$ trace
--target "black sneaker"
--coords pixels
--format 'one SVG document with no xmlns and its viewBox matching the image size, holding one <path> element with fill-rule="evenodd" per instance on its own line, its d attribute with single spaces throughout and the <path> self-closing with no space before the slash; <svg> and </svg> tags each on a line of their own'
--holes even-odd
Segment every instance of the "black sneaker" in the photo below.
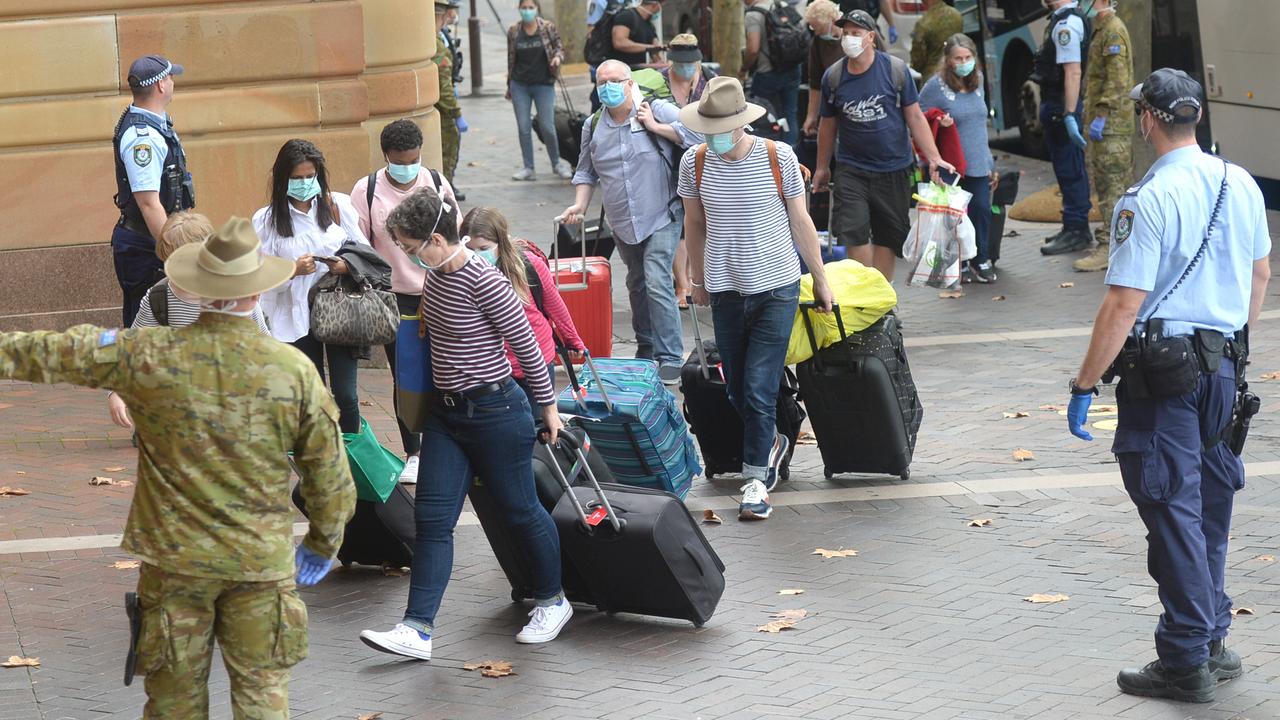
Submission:
<svg viewBox="0 0 1280 720">
<path fill-rule="evenodd" d="M 1215 681 L 1220 682 L 1240 677 L 1243 673 L 1242 661 L 1238 653 L 1226 648 L 1223 640 L 1219 639 L 1210 642 L 1210 656 L 1208 662 L 1209 671 Z"/>
<path fill-rule="evenodd" d="M 1165 698 L 1183 702 L 1204 703 L 1214 702 L 1216 695 L 1216 682 L 1207 662 L 1190 669 L 1172 669 L 1164 667 L 1160 660 L 1156 660 L 1139 669 L 1130 668 L 1122 670 L 1117 677 L 1117 685 L 1122 692 L 1133 695 L 1147 697 Z"/>
<path fill-rule="evenodd" d="M 982 284 L 989 284 L 996 280 L 996 275 L 990 261 L 980 263 L 970 263 L 967 269 L 965 282 L 972 282 Z"/>
<path fill-rule="evenodd" d="M 1068 253 L 1087 248 L 1092 241 L 1092 236 L 1087 228 L 1074 228 L 1066 230 L 1040 249 L 1041 253 L 1048 256 Z"/>
<path fill-rule="evenodd" d="M 770 492 L 774 490 L 782 476 L 784 466 L 787 461 L 790 441 L 778 432 L 775 436 L 775 441 L 768 457 L 768 465 L 766 477 L 764 483 L 766 490 Z"/>
</svg>

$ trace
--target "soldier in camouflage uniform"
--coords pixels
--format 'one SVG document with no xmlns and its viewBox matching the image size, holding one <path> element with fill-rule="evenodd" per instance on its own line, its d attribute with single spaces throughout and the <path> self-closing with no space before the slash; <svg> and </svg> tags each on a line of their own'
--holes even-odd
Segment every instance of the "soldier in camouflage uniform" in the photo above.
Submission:
<svg viewBox="0 0 1280 720">
<path fill-rule="evenodd" d="M 442 173 L 452 183 L 458 162 L 461 134 L 458 125 L 462 115 L 453 84 L 453 48 L 443 28 L 450 11 L 458 7 L 458 0 L 436 0 L 435 6 L 437 33 L 437 54 L 432 58 L 438 69 L 439 77 L 439 98 L 435 107 L 440 116 L 440 132 L 442 152 Z"/>
<path fill-rule="evenodd" d="M 1094 234 L 1098 244 L 1091 254 L 1073 262 L 1075 270 L 1084 272 L 1105 270 L 1108 266 L 1110 228 L 1114 207 L 1131 182 L 1133 171 L 1132 139 L 1134 132 L 1134 116 L 1127 109 L 1129 91 L 1134 84 L 1130 38 L 1125 24 L 1117 16 L 1114 7 L 1116 0 L 1097 0 L 1094 6 L 1097 11 L 1088 56 L 1086 74 L 1084 119 L 1088 122 L 1089 143 L 1086 148 L 1087 164 L 1091 183 L 1097 194 L 1102 222 Z"/>
<path fill-rule="evenodd" d="M 336 406 L 311 363 L 300 351 L 261 334 L 250 315 L 261 293 L 285 283 L 293 274 L 293 262 L 259 255 L 260 243 L 248 220 L 232 219 L 206 242 L 176 249 L 164 266 L 172 284 L 202 299 L 205 310 L 193 326 L 119 331 L 82 325 L 64 332 L 0 333 L 0 377 L 114 389 L 132 408 L 139 444 L 138 483 L 121 547 L 142 560 L 138 589 L 142 618 L 137 669 L 146 676 L 145 718 L 200 720 L 208 717 L 208 683 L 214 637 L 218 640 L 230 680 L 233 717 L 256 720 L 288 718 L 288 670 L 307 654 L 307 611 L 295 588 L 288 452 L 292 451 L 303 478 L 301 490 L 310 514 L 310 530 L 297 552 L 300 584 L 315 583 L 328 571 L 354 508 L 354 488 L 338 430 Z"/>
<path fill-rule="evenodd" d="M 944 45 L 950 37 L 963 31 L 963 16 L 945 0 L 927 0 L 927 4 L 931 3 L 926 12 L 917 23 L 912 32 L 912 45 L 910 51 L 910 66 L 927 79 L 937 71 L 942 59 Z"/>
</svg>

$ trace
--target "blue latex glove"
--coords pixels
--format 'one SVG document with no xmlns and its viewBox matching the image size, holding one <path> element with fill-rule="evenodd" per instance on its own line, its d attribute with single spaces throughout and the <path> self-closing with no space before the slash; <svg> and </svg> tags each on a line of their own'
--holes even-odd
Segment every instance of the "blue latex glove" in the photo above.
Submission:
<svg viewBox="0 0 1280 720">
<path fill-rule="evenodd" d="M 464 133 L 468 131 L 469 126 L 464 117 L 460 116 L 456 119 L 455 124 L 457 128 L 460 133 Z"/>
<path fill-rule="evenodd" d="M 1089 129 L 1089 135 L 1090 139 L 1096 142 L 1101 142 L 1103 139 L 1103 134 L 1106 122 L 1106 117 L 1100 116 L 1094 119 L 1090 124 Z"/>
<path fill-rule="evenodd" d="M 1072 435 L 1087 441 L 1092 441 L 1093 437 L 1088 431 L 1084 430 L 1084 426 L 1087 421 L 1093 395 L 1092 393 L 1077 394 L 1073 392 L 1067 411 L 1068 428 Z"/>
<path fill-rule="evenodd" d="M 899 36 L 897 29 L 893 26 L 889 26 L 888 33 L 889 42 L 891 45 L 897 43 Z"/>
<path fill-rule="evenodd" d="M 326 576 L 333 565 L 333 560 L 321 556 L 308 549 L 305 545 L 299 544 L 296 551 L 295 558 L 297 569 L 296 583 L 301 586 L 313 586 Z"/>
<path fill-rule="evenodd" d="M 1086 146 L 1086 142 L 1080 131 L 1078 120 L 1072 115 L 1067 115 L 1064 119 L 1065 128 L 1071 143 L 1082 149 Z"/>
</svg>

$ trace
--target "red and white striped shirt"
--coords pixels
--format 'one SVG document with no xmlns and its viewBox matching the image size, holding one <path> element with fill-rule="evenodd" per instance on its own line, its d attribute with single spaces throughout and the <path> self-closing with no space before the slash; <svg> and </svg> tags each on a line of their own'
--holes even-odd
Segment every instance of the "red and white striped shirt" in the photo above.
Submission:
<svg viewBox="0 0 1280 720">
<path fill-rule="evenodd" d="M 494 267 L 472 255 L 463 267 L 452 273 L 428 272 L 425 287 L 425 319 L 429 330 L 434 384 L 441 391 L 454 392 L 503 380 L 513 373 L 504 348 L 504 342 L 509 344 L 520 364 L 527 368 L 546 364 L 525 312 L 509 281 Z M 554 390 L 546 373 L 535 373 L 529 380 L 539 405 L 552 405 L 555 401 Z"/>
</svg>

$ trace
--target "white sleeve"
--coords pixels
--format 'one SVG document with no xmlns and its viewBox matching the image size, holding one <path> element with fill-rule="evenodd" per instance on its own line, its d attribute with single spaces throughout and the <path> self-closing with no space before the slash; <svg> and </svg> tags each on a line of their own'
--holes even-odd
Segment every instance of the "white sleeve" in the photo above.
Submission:
<svg viewBox="0 0 1280 720">
<path fill-rule="evenodd" d="M 156 132 L 148 130 L 147 134 L 139 135 L 135 127 L 126 129 L 121 139 L 120 155 L 128 177 L 130 188 L 133 192 L 155 192 L 160 190 L 167 153 L 167 145 L 163 137 Z"/>
<path fill-rule="evenodd" d="M 1053 35 L 1056 51 L 1056 64 L 1080 63 L 1084 28 L 1082 20 L 1073 13 L 1060 20 L 1055 27 Z"/>
<path fill-rule="evenodd" d="M 366 245 L 371 245 L 360 227 L 360 220 L 353 205 L 350 196 L 340 193 L 332 192 L 331 195 L 340 215 L 340 224 L 349 239 L 353 242 Z"/>
</svg>

